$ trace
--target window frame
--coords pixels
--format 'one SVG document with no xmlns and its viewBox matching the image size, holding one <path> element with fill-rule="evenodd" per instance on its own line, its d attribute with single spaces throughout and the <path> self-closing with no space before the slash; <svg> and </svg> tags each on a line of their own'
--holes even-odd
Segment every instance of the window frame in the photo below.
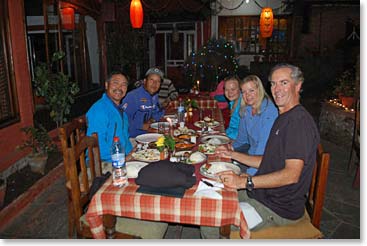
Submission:
<svg viewBox="0 0 367 246">
<path fill-rule="evenodd" d="M 0 52 L 3 52 L 4 60 L 4 71 L 6 78 L 7 82 L 7 94 L 2 96 L 7 97 L 8 105 L 8 114 L 4 117 L 0 116 L 0 129 L 4 128 L 10 125 L 20 121 L 19 108 L 15 79 L 14 74 L 14 69 L 12 57 L 12 48 L 11 44 L 10 35 L 8 35 L 10 32 L 9 20 L 8 5 L 6 0 L 0 0 L 0 36 L 2 44 Z"/>
<path fill-rule="evenodd" d="M 286 19 L 287 22 L 285 32 L 285 41 L 281 43 L 278 38 L 274 39 L 274 35 L 269 38 L 261 38 L 259 31 L 259 16 L 219 16 L 218 27 L 220 37 L 233 42 L 235 49 L 235 53 L 239 55 L 261 55 L 284 56 L 288 56 L 290 52 L 289 46 L 290 42 L 291 28 L 292 16 L 288 15 L 280 15 L 274 16 L 274 20 L 277 19 L 278 25 L 273 27 L 273 34 L 279 32 L 279 24 L 281 19 Z M 273 51 L 276 46 L 286 47 L 283 52 Z M 231 33 L 233 37 L 229 37 Z M 256 23 L 256 26 L 253 24 Z"/>
</svg>

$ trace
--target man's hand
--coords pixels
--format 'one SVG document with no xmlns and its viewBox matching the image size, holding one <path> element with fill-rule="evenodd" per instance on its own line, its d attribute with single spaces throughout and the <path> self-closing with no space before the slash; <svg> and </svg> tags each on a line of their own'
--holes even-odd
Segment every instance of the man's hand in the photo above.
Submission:
<svg viewBox="0 0 367 246">
<path fill-rule="evenodd" d="M 239 189 L 246 188 L 246 183 L 247 177 L 248 175 L 244 173 L 240 175 L 235 174 L 233 171 L 228 170 L 228 171 L 219 172 L 218 174 L 217 174 L 226 188 L 235 189 Z"/>
<path fill-rule="evenodd" d="M 149 128 L 151 124 L 151 123 L 149 120 L 147 123 L 146 121 L 143 125 L 142 130 L 143 130 L 147 131 Z"/>
<path fill-rule="evenodd" d="M 223 145 L 218 147 L 215 150 L 215 154 L 219 155 L 221 157 L 227 158 L 231 158 L 232 150 L 226 146 Z"/>
</svg>

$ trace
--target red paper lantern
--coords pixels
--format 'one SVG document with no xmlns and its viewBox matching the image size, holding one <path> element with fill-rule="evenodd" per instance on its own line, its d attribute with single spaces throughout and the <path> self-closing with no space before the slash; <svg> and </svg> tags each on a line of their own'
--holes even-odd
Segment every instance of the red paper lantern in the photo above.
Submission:
<svg viewBox="0 0 367 246">
<path fill-rule="evenodd" d="M 68 30 L 74 30 L 75 26 L 75 20 L 74 9 L 70 7 L 68 7 L 60 10 L 61 16 L 62 28 Z"/>
<path fill-rule="evenodd" d="M 130 6 L 130 20 L 133 28 L 141 28 L 143 24 L 143 9 L 140 0 L 132 0 Z"/>
<path fill-rule="evenodd" d="M 273 26 L 273 13 L 271 8 L 263 8 L 261 12 L 260 19 L 260 34 L 263 38 L 267 38 L 272 36 Z"/>
</svg>

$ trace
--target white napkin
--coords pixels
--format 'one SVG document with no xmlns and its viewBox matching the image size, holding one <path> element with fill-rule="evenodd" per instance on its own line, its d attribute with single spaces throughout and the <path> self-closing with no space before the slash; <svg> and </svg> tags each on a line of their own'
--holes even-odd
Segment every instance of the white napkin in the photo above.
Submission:
<svg viewBox="0 0 367 246">
<path fill-rule="evenodd" d="M 221 190 L 221 188 L 216 186 L 215 187 L 211 187 L 207 185 L 201 181 L 200 181 L 197 189 L 195 193 L 194 192 L 194 196 L 199 197 L 205 197 L 215 199 L 217 199 L 221 200 L 222 199 L 222 195 L 216 192 L 217 190 Z M 218 182 L 213 181 L 216 183 Z"/>
<path fill-rule="evenodd" d="M 243 213 L 247 223 L 250 230 L 263 221 L 261 217 L 255 209 L 255 208 L 250 205 L 249 203 L 245 202 L 240 202 L 240 207 Z"/>
</svg>

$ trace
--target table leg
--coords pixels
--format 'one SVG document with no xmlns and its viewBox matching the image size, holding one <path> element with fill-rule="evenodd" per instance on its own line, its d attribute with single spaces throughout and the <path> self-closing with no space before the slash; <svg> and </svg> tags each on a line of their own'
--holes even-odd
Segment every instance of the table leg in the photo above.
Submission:
<svg viewBox="0 0 367 246">
<path fill-rule="evenodd" d="M 115 233 L 116 217 L 114 215 L 106 214 L 104 215 L 103 216 L 103 224 L 105 228 L 106 238 L 110 239 L 114 239 L 115 237 Z"/>
<path fill-rule="evenodd" d="M 225 226 L 221 226 L 220 229 L 220 238 L 223 239 L 229 239 L 230 237 L 231 225 L 223 225 Z"/>
</svg>

